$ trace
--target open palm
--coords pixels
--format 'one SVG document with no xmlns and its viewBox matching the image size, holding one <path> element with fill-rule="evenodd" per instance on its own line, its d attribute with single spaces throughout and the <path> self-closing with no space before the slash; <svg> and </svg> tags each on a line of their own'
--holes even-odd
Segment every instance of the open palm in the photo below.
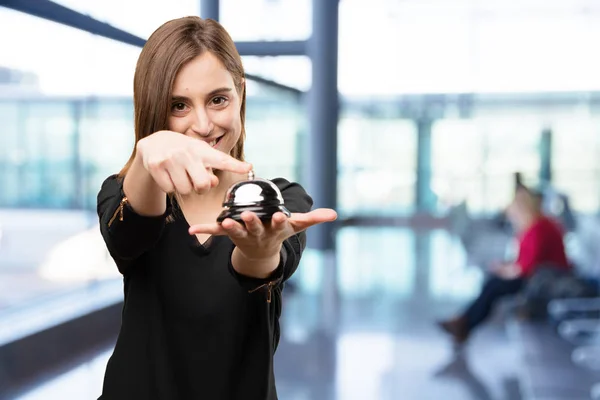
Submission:
<svg viewBox="0 0 600 400">
<path fill-rule="evenodd" d="M 292 213 L 289 218 L 281 212 L 274 213 L 270 222 L 263 223 L 254 212 L 246 211 L 240 214 L 244 224 L 231 219 L 225 219 L 222 223 L 200 224 L 193 225 L 188 229 L 191 234 L 227 235 L 238 248 L 247 256 L 251 258 L 259 258 L 268 257 L 278 252 L 284 240 L 317 224 L 334 221 L 337 217 L 337 213 L 333 209 L 321 208 L 305 213 Z"/>
</svg>

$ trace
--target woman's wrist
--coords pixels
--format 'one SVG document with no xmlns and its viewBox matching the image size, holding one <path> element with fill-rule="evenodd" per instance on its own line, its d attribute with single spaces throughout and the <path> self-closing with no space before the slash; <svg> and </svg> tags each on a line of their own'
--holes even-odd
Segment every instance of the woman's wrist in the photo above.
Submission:
<svg viewBox="0 0 600 400">
<path fill-rule="evenodd" d="M 281 246 L 271 254 L 251 255 L 245 254 L 239 247 L 235 247 L 232 253 L 231 261 L 235 271 L 242 275 L 254 278 L 264 279 L 269 277 L 277 268 L 280 262 L 281 254 L 280 256 Z"/>
</svg>

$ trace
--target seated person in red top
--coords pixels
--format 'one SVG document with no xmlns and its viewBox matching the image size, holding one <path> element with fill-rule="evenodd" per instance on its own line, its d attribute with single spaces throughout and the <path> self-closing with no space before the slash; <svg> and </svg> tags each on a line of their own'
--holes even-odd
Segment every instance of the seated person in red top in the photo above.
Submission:
<svg viewBox="0 0 600 400">
<path fill-rule="evenodd" d="M 492 268 L 492 276 L 485 284 L 479 296 L 466 310 L 463 314 L 453 319 L 441 322 L 440 326 L 451 335 L 457 344 L 461 344 L 465 342 L 474 328 L 484 321 L 489 315 L 494 305 L 501 297 L 519 292 L 529 277 L 531 277 L 539 266 L 551 266 L 561 268 L 569 268 L 563 241 L 563 232 L 557 223 L 542 214 L 541 209 L 541 199 L 524 187 L 517 190 L 514 200 L 507 209 L 507 214 L 516 231 L 519 244 L 518 258 L 514 262 L 500 264 Z"/>
</svg>

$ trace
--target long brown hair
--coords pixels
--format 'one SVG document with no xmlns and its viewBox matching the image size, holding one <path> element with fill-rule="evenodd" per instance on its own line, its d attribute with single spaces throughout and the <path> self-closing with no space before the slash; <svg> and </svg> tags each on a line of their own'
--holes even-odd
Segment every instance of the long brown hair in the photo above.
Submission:
<svg viewBox="0 0 600 400">
<path fill-rule="evenodd" d="M 168 21 L 157 29 L 148 39 L 139 56 L 134 77 L 134 111 L 135 143 L 157 131 L 168 129 L 168 119 L 171 107 L 172 88 L 177 74 L 184 65 L 207 50 L 215 55 L 232 76 L 238 93 L 241 99 L 240 115 L 242 130 L 239 140 L 231 151 L 231 157 L 244 161 L 245 119 L 246 100 L 245 75 L 241 58 L 230 35 L 219 23 L 211 19 L 203 19 L 199 17 L 191 16 Z M 124 177 L 136 156 L 136 146 L 134 146 L 131 156 L 119 175 Z"/>
</svg>

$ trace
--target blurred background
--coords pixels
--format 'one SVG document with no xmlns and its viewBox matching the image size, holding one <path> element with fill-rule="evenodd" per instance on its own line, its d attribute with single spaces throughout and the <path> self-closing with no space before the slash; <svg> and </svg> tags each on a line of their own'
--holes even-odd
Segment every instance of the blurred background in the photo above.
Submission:
<svg viewBox="0 0 600 400">
<path fill-rule="evenodd" d="M 478 293 L 490 262 L 514 255 L 514 239 L 501 214 L 514 195 L 515 173 L 545 194 L 545 210 L 565 223 L 567 251 L 580 276 L 594 282 L 600 275 L 600 53 L 594 49 L 600 39 L 600 3 L 595 0 L 211 0 L 0 0 L 0 399 L 96 399 L 100 393 L 104 369 L 119 328 L 123 283 L 100 237 L 95 208 L 100 182 L 123 167 L 133 147 L 133 73 L 144 40 L 164 21 L 191 14 L 220 20 L 235 40 L 248 73 L 247 157 L 261 178 L 282 176 L 305 185 L 319 207 L 334 207 L 341 216 L 337 223 L 313 229 L 302 264 L 286 289 L 281 344 L 275 357 L 278 389 L 281 400 L 476 399 L 589 399 L 598 394 L 593 384 L 600 379 L 597 314 L 576 321 L 556 316 L 537 322 L 517 320 L 508 301 L 460 354 L 436 327 L 435 320 L 456 312 Z M 574 334 L 573 322 L 587 323 L 584 338 Z"/>
</svg>

